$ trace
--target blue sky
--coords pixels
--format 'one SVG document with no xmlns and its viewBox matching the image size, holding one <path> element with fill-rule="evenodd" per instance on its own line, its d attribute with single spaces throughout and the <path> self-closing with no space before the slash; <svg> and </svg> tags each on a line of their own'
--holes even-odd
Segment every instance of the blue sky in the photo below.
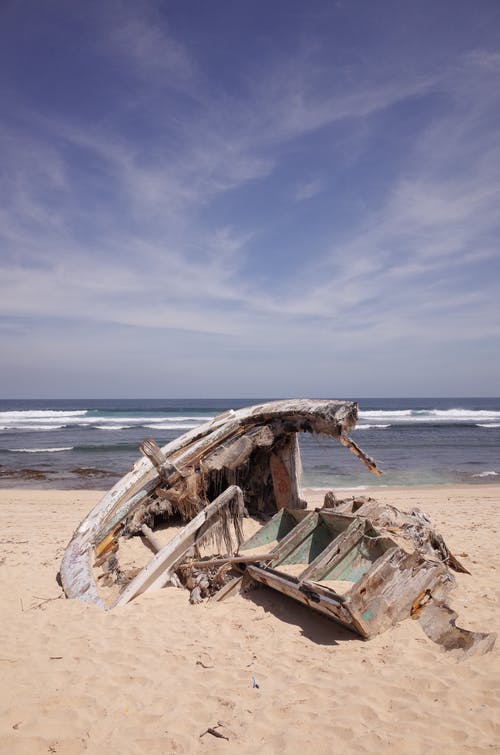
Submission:
<svg viewBox="0 0 500 755">
<path fill-rule="evenodd" d="M 385 1 L 143 1 L 3 0 L 0 9 L 0 355 L 0 392 L 4 397 L 371 396 L 499 395 L 500 380 L 499 316 L 500 308 L 500 5 L 497 0 Z"/>
</svg>

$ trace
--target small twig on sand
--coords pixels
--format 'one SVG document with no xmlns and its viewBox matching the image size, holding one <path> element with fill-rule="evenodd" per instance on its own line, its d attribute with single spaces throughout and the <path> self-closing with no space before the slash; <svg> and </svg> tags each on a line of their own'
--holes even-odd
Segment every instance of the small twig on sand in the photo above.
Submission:
<svg viewBox="0 0 500 755">
<path fill-rule="evenodd" d="M 42 602 L 39 603 L 31 606 L 31 610 L 39 608 L 43 605 L 49 602 L 60 599 L 64 596 L 62 594 L 55 597 L 49 598 L 41 598 L 38 596 L 32 596 Z"/>
<path fill-rule="evenodd" d="M 229 741 L 229 737 L 228 737 L 221 733 L 216 730 L 220 727 L 222 727 L 225 725 L 221 722 L 218 722 L 216 726 L 211 727 L 207 728 L 204 732 L 199 735 L 201 739 L 201 737 L 208 733 L 217 738 L 221 738 L 226 740 Z"/>
<path fill-rule="evenodd" d="M 206 664 L 201 660 L 197 660 L 196 663 L 196 665 L 200 665 L 202 668 L 206 669 L 210 669 L 214 668 L 213 663 L 212 665 L 208 664 Z"/>
</svg>

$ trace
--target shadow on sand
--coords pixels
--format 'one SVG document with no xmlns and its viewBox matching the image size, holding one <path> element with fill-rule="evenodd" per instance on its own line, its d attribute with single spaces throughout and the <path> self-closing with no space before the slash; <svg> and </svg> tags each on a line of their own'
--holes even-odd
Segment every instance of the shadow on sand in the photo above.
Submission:
<svg viewBox="0 0 500 755">
<path fill-rule="evenodd" d="M 338 645 L 344 642 L 352 641 L 363 642 L 362 638 L 344 628 L 317 612 L 295 601 L 291 598 L 281 593 L 276 592 L 263 586 L 258 586 L 244 593 L 243 597 L 264 609 L 265 613 L 270 613 L 280 620 L 292 625 L 299 627 L 303 636 L 320 645 Z"/>
</svg>

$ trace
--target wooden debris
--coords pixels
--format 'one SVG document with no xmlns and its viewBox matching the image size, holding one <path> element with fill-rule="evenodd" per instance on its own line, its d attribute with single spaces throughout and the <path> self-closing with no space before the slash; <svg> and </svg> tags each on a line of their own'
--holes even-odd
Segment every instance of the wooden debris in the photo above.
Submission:
<svg viewBox="0 0 500 755">
<path fill-rule="evenodd" d="M 353 402 L 297 399 L 273 402 L 228 412 L 199 427 L 193 429 L 160 449 L 150 438 L 142 444 L 141 450 L 144 455 L 127 475 L 105 495 L 78 527 L 66 549 L 61 566 L 61 579 L 66 595 L 105 607 L 92 567 L 102 565 L 102 557 L 117 552 L 122 537 L 144 536 L 143 524 L 154 531 L 158 524 L 176 518 L 188 523 L 230 486 L 236 485 L 245 491 L 245 506 L 249 513 L 257 515 L 272 514 L 285 503 L 298 507 L 305 505 L 300 499 L 297 433 L 303 431 L 326 434 L 339 439 L 355 426 L 358 406 Z M 287 490 L 290 498 L 286 502 L 284 494 Z"/>
<path fill-rule="evenodd" d="M 124 605 L 138 595 L 146 591 L 158 589 L 164 586 L 171 573 L 189 550 L 202 538 L 211 532 L 205 525 L 212 525 L 214 518 L 226 507 L 235 502 L 236 518 L 241 517 L 243 508 L 241 490 L 233 485 L 202 511 L 180 532 L 159 551 L 150 562 L 125 589 L 115 602 L 114 606 Z"/>
<path fill-rule="evenodd" d="M 492 633 L 473 632 L 456 626 L 457 613 L 443 603 L 431 598 L 414 617 L 418 620 L 425 633 L 430 639 L 439 644 L 447 651 L 456 651 L 460 660 L 473 655 L 482 655 L 492 650 L 495 643 L 496 635 Z"/>
<path fill-rule="evenodd" d="M 346 628 L 368 639 L 386 630 L 400 621 L 411 616 L 418 618 L 427 635 L 447 650 L 453 649 L 468 654 L 489 652 L 495 643 L 495 635 L 473 632 L 457 627 L 455 623 L 456 615 L 446 604 L 446 600 L 455 583 L 450 568 L 463 570 L 461 566 L 448 550 L 441 536 L 432 530 L 428 517 L 416 510 L 406 514 L 371 499 L 354 498 L 336 502 L 335 509 L 322 508 L 308 513 L 298 510 L 283 509 L 241 547 L 241 551 L 277 541 L 267 562 L 246 565 L 245 574 L 254 580 L 285 594 L 338 622 Z"/>
<path fill-rule="evenodd" d="M 339 500 L 331 490 L 326 494 L 323 508 L 309 512 L 300 494 L 300 455 L 297 437 L 299 432 L 323 433 L 335 438 L 376 474 L 380 474 L 375 462 L 348 435 L 357 420 L 357 405 L 352 402 L 297 399 L 274 402 L 227 412 L 160 448 L 153 439 L 146 439 L 139 447 L 143 456 L 126 476 L 110 490 L 79 525 L 65 551 L 60 572 L 64 594 L 107 608 L 122 606 L 140 594 L 170 584 L 181 584 L 190 591 L 190 601 L 195 604 L 211 596 L 216 601 L 261 582 L 323 613 L 366 639 L 413 615 L 431 638 L 445 647 L 468 653 L 488 651 L 495 637 L 456 628 L 455 615 L 445 604 L 454 583 L 453 571 L 469 573 L 434 530 L 428 517 L 417 508 L 407 513 L 362 496 Z M 130 539 L 155 553 L 146 565 L 134 569 L 121 555 Z M 242 547 L 241 519 L 248 513 L 269 522 Z M 164 546 L 158 540 L 154 529 L 181 523 L 185 525 Z M 211 551 L 211 557 L 200 558 L 201 547 Z M 260 550 L 255 556 L 244 549 Z M 233 576 L 238 568 L 244 576 Z"/>
<path fill-rule="evenodd" d="M 229 741 L 229 737 L 216 730 L 219 728 L 224 726 L 223 722 L 218 722 L 218 724 L 212 727 L 207 728 L 205 731 L 200 734 L 200 738 L 204 736 L 208 733 L 217 738 L 223 739 Z"/>
<path fill-rule="evenodd" d="M 201 569 L 209 568 L 217 566 L 259 562 L 269 560 L 273 557 L 273 552 L 256 554 L 249 556 L 232 556 L 212 558 L 195 561 L 190 561 L 186 563 L 187 567 Z"/>
</svg>

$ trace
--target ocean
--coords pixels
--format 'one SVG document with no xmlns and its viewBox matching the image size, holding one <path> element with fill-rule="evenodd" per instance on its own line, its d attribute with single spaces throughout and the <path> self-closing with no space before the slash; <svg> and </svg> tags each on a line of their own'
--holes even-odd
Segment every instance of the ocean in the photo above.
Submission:
<svg viewBox="0 0 500 755">
<path fill-rule="evenodd" d="M 147 437 L 152 437 L 162 446 L 187 430 L 205 422 L 223 411 L 262 402 L 268 399 L 168 399 L 100 400 L 0 400 L 0 487 L 65 488 L 107 489 L 127 472 L 140 455 L 138 445 Z M 458 483 L 485 484 L 500 481 L 500 398 L 383 399 L 359 398 L 359 422 L 351 437 L 376 461 L 383 473 L 380 479 L 369 473 L 362 464 L 337 442 L 326 437 L 303 434 L 299 438 L 302 455 L 304 487 L 343 489 L 362 489 L 369 486 L 410 486 Z"/>
</svg>

